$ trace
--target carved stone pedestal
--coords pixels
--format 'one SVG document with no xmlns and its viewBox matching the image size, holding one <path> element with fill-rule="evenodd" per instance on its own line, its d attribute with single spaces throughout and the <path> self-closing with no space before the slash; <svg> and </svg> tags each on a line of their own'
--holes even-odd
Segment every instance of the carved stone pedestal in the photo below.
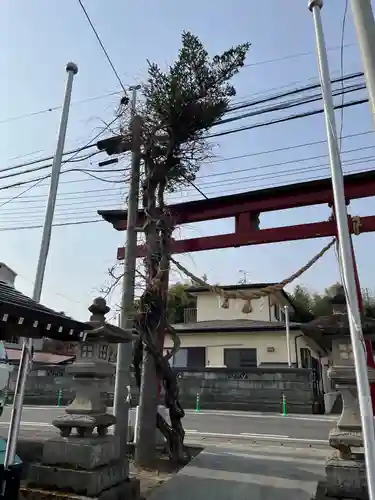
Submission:
<svg viewBox="0 0 375 500">
<path fill-rule="evenodd" d="M 128 480 L 128 462 L 127 457 L 121 457 L 121 448 L 119 440 L 114 436 L 86 438 L 72 437 L 67 438 L 61 437 L 45 442 L 41 463 L 31 465 L 28 475 L 27 486 L 28 491 L 41 491 L 48 492 L 50 498 L 74 498 L 78 496 L 85 498 L 105 500 L 120 500 L 137 499 L 139 495 L 139 484 L 137 494 L 137 484 Z"/>
<path fill-rule="evenodd" d="M 326 474 L 326 480 L 318 485 L 317 492 L 315 500 L 368 500 L 368 495 L 366 473 L 363 454 L 353 454 L 351 459 L 343 459 L 339 457 L 333 457 L 327 460 L 325 468 Z"/>
</svg>

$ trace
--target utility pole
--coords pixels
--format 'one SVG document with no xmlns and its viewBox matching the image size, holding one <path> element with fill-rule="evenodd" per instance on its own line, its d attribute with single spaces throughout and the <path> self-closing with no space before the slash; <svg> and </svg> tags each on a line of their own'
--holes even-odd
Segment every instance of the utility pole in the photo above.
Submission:
<svg viewBox="0 0 375 500">
<path fill-rule="evenodd" d="M 132 138 L 131 149 L 132 153 L 131 160 L 131 174 L 130 179 L 127 212 L 126 250 L 125 254 L 120 319 L 120 326 L 124 329 L 132 327 L 134 311 L 134 295 L 136 268 L 137 236 L 137 217 L 139 198 L 140 168 L 141 160 L 141 119 L 136 114 L 136 107 L 137 91 L 141 86 L 130 87 L 132 91 L 131 110 L 131 132 Z M 114 397 L 114 415 L 116 416 L 115 435 L 121 438 L 121 446 L 127 447 L 130 398 L 130 368 L 132 357 L 132 343 L 127 344 L 119 344 L 117 351 L 116 373 Z"/>
<path fill-rule="evenodd" d="M 288 305 L 284 305 L 285 321 L 286 339 L 287 347 L 287 351 L 288 367 L 291 368 L 292 366 L 291 358 L 290 339 L 290 324 L 289 309 Z"/>
<path fill-rule="evenodd" d="M 372 406 L 366 357 L 366 349 L 362 329 L 360 312 L 356 288 L 354 265 L 345 196 L 343 175 L 337 136 L 334 108 L 326 47 L 321 17 L 321 9 L 323 5 L 323 0 L 309 0 L 308 6 L 313 15 L 316 39 L 318 63 L 324 107 L 326 128 L 330 161 L 334 204 L 338 235 L 343 279 L 348 310 L 348 315 L 360 410 L 365 454 L 368 490 L 370 500 L 375 500 L 375 438 Z"/>
<path fill-rule="evenodd" d="M 374 14 L 372 9 L 371 0 L 351 0 L 351 7 L 355 29 L 356 29 L 357 37 L 362 59 L 362 63 L 364 68 L 364 73 L 374 124 L 375 127 L 375 27 Z"/>
<path fill-rule="evenodd" d="M 68 75 L 59 131 L 56 149 L 51 172 L 51 180 L 44 224 L 40 251 L 35 280 L 32 300 L 38 302 L 40 301 L 51 237 L 53 219 L 64 147 L 68 120 L 71 97 L 74 76 L 78 71 L 77 65 L 71 62 L 65 67 Z M 4 469 L 8 469 L 13 464 L 14 460 L 19 432 L 27 376 L 32 363 L 33 347 L 33 341 L 30 337 L 23 340 L 23 346 L 18 373 L 11 416 L 8 433 L 8 437 L 4 461 Z"/>
</svg>

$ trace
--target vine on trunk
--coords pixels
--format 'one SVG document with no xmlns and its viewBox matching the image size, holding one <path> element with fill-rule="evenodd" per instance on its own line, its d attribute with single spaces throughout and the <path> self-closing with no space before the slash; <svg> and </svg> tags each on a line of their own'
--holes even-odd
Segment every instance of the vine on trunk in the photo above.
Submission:
<svg viewBox="0 0 375 500">
<path fill-rule="evenodd" d="M 142 361 L 144 352 L 153 357 L 158 377 L 162 381 L 165 395 L 165 404 L 169 411 L 171 426 L 158 414 L 156 425 L 166 438 L 171 458 L 179 462 L 185 461 L 184 432 L 181 421 L 184 416 L 184 412 L 179 402 L 179 390 L 176 376 L 167 361 L 179 347 L 178 337 L 168 322 L 167 304 L 168 280 L 171 255 L 171 237 L 175 224 L 170 216 L 165 201 L 166 193 L 175 191 L 193 181 L 203 160 L 209 156 L 211 148 L 205 136 L 208 129 L 219 121 L 228 109 L 230 98 L 235 95 L 235 89 L 229 82 L 242 66 L 249 48 L 248 43 L 237 46 L 211 58 L 198 38 L 187 31 L 182 36 L 182 45 L 176 62 L 165 73 L 155 64 L 150 64 L 148 80 L 143 89 L 145 101 L 142 113 L 143 125 L 142 138 L 144 146 L 143 152 L 144 168 L 142 182 L 142 202 L 145 215 L 144 231 L 147 252 L 144 264 L 147 276 L 145 289 L 140 298 L 135 322 L 141 339 L 135 346 L 133 361 L 137 384 L 140 388 Z M 174 351 L 167 356 L 163 356 L 162 347 L 165 334 L 170 335 L 174 343 Z"/>
</svg>

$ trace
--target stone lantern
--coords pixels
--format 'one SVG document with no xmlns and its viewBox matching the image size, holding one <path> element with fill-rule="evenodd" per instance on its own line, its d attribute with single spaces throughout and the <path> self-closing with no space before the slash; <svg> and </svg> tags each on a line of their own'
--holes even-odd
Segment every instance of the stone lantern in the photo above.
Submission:
<svg viewBox="0 0 375 500">
<path fill-rule="evenodd" d="M 113 345 L 122 342 L 130 342 L 134 335 L 115 326 L 105 323 L 105 316 L 110 310 L 104 298 L 96 298 L 88 310 L 92 313 L 89 323 L 92 329 L 85 332 L 83 343 L 77 343 L 75 347 L 75 362 L 67 367 L 66 373 L 72 376 L 75 393 L 75 398 L 65 410 L 65 414 L 52 422 L 55 427 L 59 428 L 62 436 L 69 437 L 74 427 L 80 437 L 85 437 L 91 436 L 95 428 L 99 436 L 107 435 L 107 429 L 115 423 L 114 415 L 107 413 L 106 400 L 106 395 L 115 374 L 115 365 L 109 362 Z"/>
<path fill-rule="evenodd" d="M 328 376 L 335 384 L 342 397 L 343 408 L 336 427 L 329 432 L 329 445 L 336 450 L 333 456 L 326 461 L 326 481 L 318 485 L 317 500 L 330 499 L 368 499 L 366 474 L 364 456 L 361 450 L 363 446 L 363 439 L 354 363 L 350 334 L 349 323 L 344 290 L 342 286 L 336 286 L 331 300 L 332 306 L 332 315 L 321 317 L 301 327 L 302 332 L 327 346 L 331 346 L 331 366 L 328 372 Z M 361 319 L 363 332 L 365 339 L 375 339 L 375 320 L 362 315 Z M 368 367 L 369 383 L 375 382 L 375 369 Z"/>
<path fill-rule="evenodd" d="M 112 347 L 119 343 L 131 342 L 138 337 L 130 330 L 125 330 L 105 322 L 105 315 L 110 310 L 104 298 L 97 298 L 90 307 L 91 317 L 81 343 L 75 345 L 76 361 L 66 369 L 71 376 L 75 391 L 75 399 L 65 410 L 65 414 L 55 419 L 52 424 L 59 429 L 61 436 L 45 441 L 41 463 L 31 465 L 26 486 L 23 492 L 39 491 L 48 492 L 52 498 L 68 492 L 90 498 L 132 499 L 139 497 L 139 482 L 128 478 L 128 458 L 122 453 L 123 447 L 119 437 L 107 434 L 108 428 L 115 423 L 115 416 L 107 412 L 106 399 L 106 391 L 113 378 L 115 367 L 110 361 Z M 25 493 L 24 498 L 30 498 Z"/>
</svg>

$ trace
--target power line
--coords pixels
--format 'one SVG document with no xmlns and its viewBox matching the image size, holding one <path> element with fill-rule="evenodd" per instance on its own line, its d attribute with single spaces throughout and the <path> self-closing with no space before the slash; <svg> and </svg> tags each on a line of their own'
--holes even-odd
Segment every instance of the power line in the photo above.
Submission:
<svg viewBox="0 0 375 500">
<path fill-rule="evenodd" d="M 295 99 L 290 101 L 280 103 L 272 106 L 266 107 L 253 111 L 232 117 L 220 120 L 221 121 L 214 125 L 220 125 L 246 118 L 256 116 L 267 113 L 271 112 L 280 111 L 307 104 L 310 104 L 314 102 L 319 101 L 322 99 L 321 93 L 320 92 L 308 97 Z M 363 90 L 367 87 L 364 83 L 359 85 L 355 85 L 342 90 L 337 90 L 332 92 L 334 97 L 348 93 Z"/>
<path fill-rule="evenodd" d="M 234 111 L 245 108 L 254 106 L 258 104 L 265 104 L 270 101 L 283 97 L 286 97 L 310 90 L 312 90 L 319 87 L 319 82 L 312 85 L 303 86 L 303 87 L 291 90 L 291 91 L 274 94 L 266 98 L 254 100 L 246 101 L 238 105 L 232 107 L 227 111 Z M 50 155 L 52 156 L 44 157 L 32 160 L 16 165 L 0 169 L 0 172 L 17 169 L 43 162 L 53 160 L 54 156 Z M 73 154 L 74 153 L 83 151 L 83 150 L 95 147 L 96 146 L 92 144 L 86 146 L 80 147 L 63 153 L 65 157 L 65 155 Z M 346 76 L 342 78 L 346 81 L 350 79 L 356 78 L 359 76 L 363 76 L 363 73 L 354 73 Z M 331 81 L 337 83 L 340 79 L 335 79 Z M 231 118 L 230 121 L 234 121 Z M 225 124 L 225 121 L 221 122 Z"/>
<path fill-rule="evenodd" d="M 0 124 L 6 123 L 23 119 L 56 111 L 63 107 L 59 105 L 57 106 L 52 106 L 48 108 L 4 119 L 5 120 L 0 120 Z M 243 68 L 250 67 L 254 67 L 275 62 L 302 57 L 309 55 L 316 54 L 312 51 L 308 52 L 291 54 L 270 60 L 265 60 L 254 63 L 245 64 Z M 72 105 L 82 104 L 108 97 L 121 94 L 122 93 L 118 90 L 103 94 L 72 102 Z M 280 90 L 280 88 L 286 88 L 301 82 L 301 81 L 288 83 L 282 86 L 274 87 L 250 95 L 261 95 L 272 90 Z M 332 51 L 341 49 L 341 46 L 334 46 L 329 48 L 326 50 Z M 348 48 L 356 45 L 353 43 L 351 44 L 347 44 L 343 47 Z M 308 80 L 315 80 L 314 76 Z M 33 153 L 29 153 L 21 156 L 29 155 Z M 339 69 L 337 73 L 341 73 Z"/>
<path fill-rule="evenodd" d="M 241 182 L 252 181 L 273 177 L 277 178 L 281 175 L 285 176 L 290 175 L 297 175 L 316 170 L 324 170 L 329 167 L 328 163 L 324 164 L 318 164 L 301 168 L 283 170 L 279 170 L 275 172 L 268 172 L 262 173 L 252 176 L 239 177 L 232 179 L 221 179 L 217 181 L 213 181 L 209 180 L 207 184 L 205 181 L 200 182 L 205 186 L 220 185 L 228 185 L 237 183 Z M 356 164 L 374 162 L 375 160 L 375 156 L 372 155 L 346 161 L 343 165 L 354 165 Z M 226 175 L 230 175 L 229 171 Z"/>
<path fill-rule="evenodd" d="M 315 55 L 315 51 L 306 51 L 308 52 L 304 52 L 292 54 L 287 55 L 276 58 L 265 60 L 253 63 L 248 63 L 243 66 L 245 67 L 251 67 L 268 64 L 292 59 L 297 58 L 313 55 Z M 332 51 L 337 50 L 341 48 L 340 44 L 339 46 L 335 46 L 327 48 L 327 51 Z M 348 48 L 355 46 L 355 43 L 351 43 L 344 46 Z"/>
<path fill-rule="evenodd" d="M 217 124 L 222 124 L 239 120 L 240 119 L 251 117 L 270 112 L 283 110 L 288 108 L 313 102 L 322 98 L 320 93 L 314 96 L 309 96 L 292 101 L 288 103 L 283 103 L 267 107 L 250 112 L 235 116 L 227 119 L 222 120 Z M 238 107 L 238 109 L 251 106 L 261 103 L 265 103 L 276 98 L 288 96 L 301 92 L 312 89 L 318 86 L 318 84 L 306 86 L 300 89 L 295 89 L 291 91 L 279 94 L 266 99 L 251 101 Z M 26 166 L 30 166 L 41 162 L 43 159 L 29 161 L 18 165 L 0 169 L 0 173 L 17 170 Z M 45 169 L 51 167 L 51 163 L 46 165 L 27 170 L 13 175 L 7 175 L 10 177 Z M 345 80 L 355 78 L 361 75 L 359 72 L 358 74 L 348 75 L 342 78 Z M 94 147 L 89 145 L 83 148 L 79 148 L 64 154 L 77 153 L 88 147 Z M 354 88 L 344 89 L 344 91 L 360 90 L 361 88 L 365 88 L 364 83 L 362 87 L 354 86 Z M 98 151 L 86 156 L 87 159 L 99 153 L 102 151 Z M 49 157 L 45 160 L 53 159 L 53 157 Z M 79 161 L 84 158 L 79 158 L 75 161 Z M 4 176 L 0 178 L 0 179 L 5 178 L 8 176 Z M 71 157 L 68 161 L 73 161 Z"/>
<path fill-rule="evenodd" d="M 271 149 L 258 152 L 247 153 L 239 155 L 233 156 L 224 157 L 212 160 L 203 164 L 205 165 L 212 164 L 227 161 L 245 158 L 286 151 L 297 149 L 310 146 L 314 146 L 320 144 L 326 144 L 326 140 L 313 141 L 294 145 L 292 145 L 280 148 Z M 350 138 L 368 135 L 373 134 L 375 131 L 371 130 L 370 131 L 366 131 L 347 135 L 342 138 Z M 358 148 L 359 150 L 363 148 Z"/>
<path fill-rule="evenodd" d="M 241 180 L 241 187 L 237 188 L 227 188 L 220 190 L 215 189 L 218 186 L 214 186 L 213 189 L 209 188 L 205 190 L 211 194 L 216 197 L 222 195 L 236 194 L 240 194 L 244 192 L 250 192 L 270 188 L 290 185 L 290 183 L 281 182 L 277 183 L 267 183 L 255 186 L 251 184 L 250 189 L 246 189 L 244 185 L 245 183 Z M 308 177 L 301 180 L 301 182 L 306 182 L 319 180 L 327 178 L 327 174 L 326 176 L 320 175 L 321 176 Z M 346 172 L 345 175 L 373 171 L 373 167 L 368 169 L 364 169 L 352 170 L 350 172 Z M 185 197 L 173 195 L 169 197 L 174 200 L 177 198 L 184 202 L 193 201 L 192 199 L 185 199 Z M 190 196 L 194 197 L 197 196 L 196 193 L 192 193 Z M 250 178 L 248 182 L 253 182 Z M 285 176 L 279 176 L 283 178 Z"/>
<path fill-rule="evenodd" d="M 319 88 L 320 84 L 317 80 L 315 83 L 290 90 L 286 92 L 273 94 L 261 99 L 254 99 L 240 102 L 230 106 L 226 113 L 227 114 L 246 108 L 255 106 L 261 104 L 265 104 L 283 97 L 288 97 L 308 91 Z M 227 123 L 248 117 L 273 111 L 285 109 L 289 107 L 306 104 L 321 99 L 320 91 L 314 96 L 298 98 L 300 99 L 277 104 L 273 107 L 259 109 L 249 114 L 240 115 L 219 121 L 216 125 Z M 13 170 L 32 165 L 45 161 L 53 160 L 53 156 L 39 158 L 1 169 L 0 172 L 9 170 Z M 332 79 L 332 83 L 337 83 L 364 76 L 362 72 L 358 72 Z M 361 90 L 365 88 L 365 83 L 360 84 L 356 84 L 345 89 L 345 87 L 335 91 L 338 96 L 340 92 L 349 92 Z M 95 145 L 78 148 L 62 153 L 66 155 L 94 147 Z M 35 152 L 23 155 L 24 157 Z"/>
<path fill-rule="evenodd" d="M 78 2 L 86 17 L 86 18 L 90 25 L 108 61 L 119 83 L 125 94 L 126 96 L 127 92 L 123 84 L 119 75 L 116 70 L 114 65 L 111 60 L 107 51 L 104 46 L 94 25 L 91 20 L 89 15 L 84 6 L 81 0 L 78 0 Z"/>
<path fill-rule="evenodd" d="M 66 162 L 75 158 L 78 153 L 90 147 L 91 143 L 95 141 L 118 119 L 117 115 L 107 126 L 98 133 L 84 146 L 74 151 L 70 158 L 67 160 L 63 161 L 61 165 L 65 164 Z M 30 186 L 25 190 L 12 197 L 7 201 L 6 201 L 0 205 L 0 208 L 20 197 L 24 194 L 32 189 L 38 185 L 44 180 L 50 176 L 46 176 L 46 177 L 34 180 L 37 181 L 31 186 Z M 1 187 L 0 190 L 8 189 L 9 187 Z M 25 183 L 20 183 L 17 185 L 24 185 Z M 16 185 L 12 187 L 17 187 Z M 32 182 L 34 181 L 29 181 Z"/>
<path fill-rule="evenodd" d="M 57 106 L 55 106 L 37 111 L 24 114 L 0 120 L 0 125 L 11 122 L 21 120 L 27 118 L 44 114 L 60 110 L 62 108 L 62 104 Z M 91 97 L 77 101 L 73 101 L 71 104 L 72 106 L 86 103 L 101 99 L 112 96 L 121 94 L 122 92 L 117 91 L 110 92 L 103 94 L 97 96 Z"/>
<path fill-rule="evenodd" d="M 258 123 L 252 125 L 240 127 L 232 129 L 224 130 L 226 131 L 210 134 L 205 136 L 205 138 L 211 138 L 218 137 L 240 132 L 257 128 L 274 124 L 281 123 L 289 121 L 319 114 L 324 112 L 323 108 L 311 111 L 288 116 L 281 118 Z M 343 105 L 337 105 L 333 108 L 338 109 L 359 105 L 363 104 L 368 102 L 368 98 L 359 100 L 351 101 Z"/>
<path fill-rule="evenodd" d="M 211 187 L 215 189 L 219 187 L 239 184 L 243 185 L 249 182 L 256 182 L 270 178 L 275 178 L 286 177 L 292 175 L 294 176 L 304 174 L 308 172 L 328 169 L 329 164 L 325 163 L 315 165 L 311 165 L 304 168 L 299 168 L 284 170 L 279 170 L 276 172 L 263 173 L 259 175 L 248 175 L 244 177 L 237 177 L 233 179 L 227 179 L 216 181 L 203 181 L 204 188 Z M 86 201 L 76 202 L 80 207 L 72 209 L 72 203 L 69 203 L 65 206 L 56 206 L 56 215 L 60 216 L 76 214 L 89 211 L 97 208 L 98 201 L 93 199 L 90 203 Z M 42 215 L 35 210 L 43 208 L 34 206 L 30 209 L 25 207 L 24 212 L 16 208 L 14 213 L 7 211 L 4 215 L 8 216 L 7 222 L 10 221 L 9 216 L 18 217 L 22 216 L 33 217 Z M 349 159 L 344 165 L 346 166 L 367 163 L 375 161 L 375 155 Z M 106 209 L 118 209 L 122 202 L 120 198 L 116 204 L 112 197 L 108 202 L 111 204 Z M 203 195 L 203 191 L 195 185 L 191 184 L 199 193 Z M 236 172 L 224 172 L 223 175 L 228 175 Z M 294 161 L 284 162 L 285 163 L 291 163 Z M 204 197 L 208 197 L 204 193 Z M 115 206 L 111 206 L 115 203 Z M 93 204 L 95 206 L 89 206 Z"/>
<path fill-rule="evenodd" d="M 311 156 L 278 162 L 264 165 L 247 167 L 243 169 L 232 170 L 224 172 L 214 172 L 209 174 L 201 175 L 197 176 L 196 179 L 199 180 L 203 178 L 212 177 L 216 177 L 222 175 L 232 175 L 235 173 L 250 171 L 256 170 L 265 169 L 272 167 L 285 165 L 325 158 L 329 155 L 326 154 Z M 375 145 L 371 145 L 358 148 L 349 149 L 343 152 L 343 154 L 362 151 L 375 148 Z M 248 156 L 252 156 L 252 154 L 244 155 L 231 157 L 227 157 L 227 161 L 240 158 L 247 158 Z"/>
<path fill-rule="evenodd" d="M 94 219 L 96 220 L 83 221 L 79 221 L 64 223 L 60 223 L 52 224 L 53 227 L 71 226 L 78 225 L 97 223 L 103 222 L 103 219 Z M 43 223 L 39 225 L 25 226 L 21 226 L 8 228 L 0 227 L 1 232 L 5 231 L 9 231 L 33 229 L 39 229 L 43 227 Z"/>
<path fill-rule="evenodd" d="M 321 92 L 314 95 L 300 98 L 263 108 L 247 113 L 224 119 L 214 125 L 219 125 L 270 112 L 284 110 L 288 108 L 310 103 L 321 99 Z M 273 95 L 263 99 L 251 100 L 232 107 L 227 112 L 231 112 L 260 104 L 264 104 L 282 98 L 305 92 L 319 87 L 319 82 L 306 86 Z M 17 170 L 24 167 L 34 165 L 45 161 L 52 160 L 53 156 L 36 159 L 16 165 L 0 169 L 0 173 L 3 172 Z M 365 88 L 365 84 L 363 83 L 336 90 L 336 96 L 343 92 L 349 92 L 361 90 Z M 363 76 L 363 73 L 354 73 L 332 80 L 332 84 L 341 81 L 345 81 Z M 95 146 L 91 144 L 63 153 L 64 155 L 80 152 Z M 50 167 L 51 163 L 39 168 L 39 170 Z M 86 158 L 100 153 L 100 151 L 87 156 Z M 66 161 L 73 161 L 73 158 Z M 78 159 L 74 161 L 80 161 L 80 157 Z M 106 129 L 110 127 L 109 123 Z"/>
<path fill-rule="evenodd" d="M 207 135 L 206 138 L 210 138 L 227 135 L 274 124 L 281 123 L 322 113 L 324 109 L 318 109 L 284 117 L 241 127 Z M 3 190 L 20 186 L 29 184 L 30 183 L 36 181 L 37 184 L 49 177 L 48 175 L 38 179 L 34 179 L 25 181 L 21 181 L 10 185 L 0 187 L 0 190 Z M 368 102 L 368 98 L 360 100 L 352 101 L 344 104 L 344 107 L 354 106 Z M 81 171 L 91 176 L 96 177 L 81 169 L 70 169 L 64 172 L 73 171 Z M 106 182 L 123 182 L 123 180 L 105 180 L 99 178 L 97 179 Z M 341 108 L 341 105 L 337 105 L 335 109 Z M 68 162 L 66 159 L 64 163 Z M 91 142 L 96 139 L 95 137 Z"/>
<path fill-rule="evenodd" d="M 7 167 L 6 168 L 0 169 L 0 172 L 9 171 L 40 163 L 46 161 L 48 161 L 53 160 L 54 156 L 52 155 L 53 156 L 49 156 L 36 159 L 16 165 Z M 95 144 L 87 144 L 87 145 L 71 150 L 64 152 L 63 151 L 63 156 L 78 153 L 85 150 L 95 147 Z M 91 139 L 90 143 L 94 141 L 92 140 Z M 70 159 L 66 161 L 71 161 L 71 159 Z M 51 166 L 53 164 L 51 164 L 47 166 Z M 104 131 L 100 133 L 104 133 Z"/>
<path fill-rule="evenodd" d="M 40 166 L 39 166 L 27 169 L 20 172 L 15 172 L 1 176 L 0 175 L 0 180 L 2 180 L 8 178 L 14 177 L 43 170 L 52 167 L 52 164 L 48 164 Z M 81 159 L 71 160 L 67 160 L 65 163 L 77 161 L 83 161 L 96 155 L 100 153 L 99 151 L 93 153 L 87 157 Z M 4 172 L 8 172 L 14 170 L 14 167 L 9 167 L 11 168 L 0 169 L 0 173 Z"/>
<path fill-rule="evenodd" d="M 85 198 L 89 197 L 94 197 L 109 196 L 109 194 L 106 194 L 107 192 L 118 191 L 122 188 L 118 187 L 113 187 L 111 188 L 101 188 L 88 190 L 78 191 L 74 191 L 62 193 L 59 195 L 58 200 L 62 199 L 63 200 L 73 200 Z M 36 199 L 38 198 L 45 199 L 45 194 L 34 195 L 26 196 L 22 198 L 22 202 L 27 202 L 31 203 L 41 201 Z M 9 199 L 7 197 L 0 197 L 0 201 Z M 88 195 L 86 194 L 90 195 L 88 196 L 78 197 L 74 195 Z M 91 195 L 90 193 L 100 193 L 96 195 L 95 194 Z"/>
<path fill-rule="evenodd" d="M 317 141 L 313 141 L 297 144 L 292 144 L 284 147 L 264 150 L 232 156 L 220 157 L 204 163 L 203 165 L 208 165 L 240 159 L 254 157 L 302 148 L 326 143 L 326 140 L 321 140 Z M 101 188 L 88 190 L 64 192 L 58 195 L 58 200 L 76 200 L 78 195 L 85 195 L 78 198 L 83 199 L 91 198 L 96 196 L 99 198 L 109 196 L 107 193 L 120 190 L 122 188 L 116 187 L 111 188 Z M 24 196 L 22 200 L 24 202 L 32 203 L 38 199 L 45 199 L 45 194 L 36 194 L 34 195 Z M 374 134 L 373 130 L 344 135 L 342 139 L 354 138 Z M 368 148 L 368 146 L 344 151 L 344 153 L 363 150 Z M 212 175 L 223 175 L 223 173 L 216 173 L 198 176 L 198 179 Z M 304 161 L 310 159 L 316 159 L 316 157 L 311 157 L 294 160 L 292 161 Z M 8 197 L 0 197 L 0 200 L 8 200 Z M 270 165 L 266 165 L 264 168 L 268 167 Z M 96 195 L 90 193 L 99 193 Z M 234 171 L 229 172 L 234 174 Z"/>
<path fill-rule="evenodd" d="M 60 209 L 64 209 L 73 207 L 77 204 L 79 209 L 87 209 L 96 208 L 98 205 L 98 203 L 108 203 L 112 205 L 123 205 L 125 196 L 120 196 L 117 198 L 115 198 L 106 194 L 107 199 L 101 200 L 96 198 L 92 200 L 90 200 L 75 198 L 75 201 L 68 201 L 64 203 L 58 203 L 56 206 L 56 210 Z M 46 205 L 42 204 L 40 205 L 36 205 L 17 207 L 12 207 L 3 211 L 1 215 L 12 215 L 15 213 L 25 213 L 27 214 L 39 210 L 43 211 Z"/>
<path fill-rule="evenodd" d="M 314 115 L 323 112 L 323 109 L 307 112 L 267 121 L 235 129 L 231 129 L 206 136 L 208 138 L 221 136 L 273 124 Z M 3 203 L 0 208 L 7 203 L 21 196 L 30 189 L 49 177 L 48 175 L 35 179 L 18 182 L 14 184 L 0 187 L 1 190 L 17 187 L 31 183 L 36 182 L 32 187 L 10 199 L 8 202 Z M 86 174 L 105 182 L 122 182 L 123 180 L 118 181 L 113 179 L 109 180 L 100 178 L 82 169 L 70 169 L 64 172 L 73 171 L 81 171 Z M 343 105 L 345 107 L 357 105 L 368 101 L 368 99 L 364 99 L 362 100 L 352 101 Z M 89 142 L 92 142 L 107 129 L 104 129 L 93 139 Z M 78 154 L 77 150 L 70 159 L 64 162 L 70 161 Z M 112 123 L 118 118 L 116 117 L 112 122 L 108 124 L 106 128 L 109 128 Z M 342 106 L 336 106 L 336 108 L 340 108 Z M 82 151 L 81 147 L 78 151 Z M 88 145 L 83 148 L 87 148 L 89 144 Z"/>
<path fill-rule="evenodd" d="M 89 224 L 101 222 L 104 222 L 103 219 L 92 219 L 88 220 L 82 220 L 69 222 L 59 223 L 54 224 L 54 226 L 69 226 L 85 224 Z M 30 225 L 19 226 L 5 227 L 0 227 L 0 231 L 10 231 L 19 230 L 38 229 L 44 226 L 41 224 L 32 224 Z M 244 188 L 238 189 L 227 188 L 223 190 L 218 190 L 214 189 L 213 194 L 217 196 L 221 194 L 239 194 L 245 191 L 242 189 Z M 270 184 L 268 183 L 263 185 L 257 186 L 255 190 L 266 188 L 270 188 L 283 186 L 287 186 L 287 183 L 282 183 Z M 321 176 L 319 177 L 311 177 L 303 179 L 303 182 L 313 181 L 327 178 Z M 368 169 L 366 170 L 361 170 L 361 172 L 371 171 L 374 169 Z M 181 201 L 183 197 L 179 196 L 178 197 Z M 349 173 L 357 173 L 357 171 L 353 171 Z M 171 198 L 176 198 L 176 196 L 171 196 Z M 64 216 L 64 220 L 68 219 Z M 184 199 L 183 202 L 188 201 Z M 194 198 L 194 193 L 192 195 Z"/>
<path fill-rule="evenodd" d="M 268 102 L 279 99 L 283 97 L 288 97 L 300 93 L 320 88 L 320 81 L 314 78 L 314 83 L 297 87 L 293 89 L 282 92 L 278 92 L 269 96 L 259 99 L 260 98 L 245 101 L 241 103 L 230 105 L 227 112 L 231 112 L 247 107 Z M 358 78 L 364 78 L 364 72 L 356 72 L 346 75 L 342 75 L 339 77 L 330 79 L 332 84 L 341 83 Z"/>
<path fill-rule="evenodd" d="M 20 181 L 16 183 L 4 186 L 0 186 L 0 191 L 18 187 L 32 183 L 35 183 L 29 188 L 31 189 L 41 183 L 41 182 L 50 178 L 51 174 L 49 174 L 44 176 L 24 181 Z M 95 179 L 103 182 L 114 183 L 123 183 L 125 179 L 119 179 L 119 180 L 112 178 L 108 179 L 104 179 L 94 175 L 83 169 L 79 169 L 75 168 L 76 169 L 69 169 L 61 172 L 61 174 L 68 173 L 76 172 L 80 172 L 85 174 Z M 84 182 L 85 179 L 78 179 L 80 180 L 62 181 L 61 184 L 65 183 L 69 183 Z M 10 201 L 23 195 L 21 193 L 11 200 Z M 92 179 L 86 179 L 86 182 Z M 0 205 L 0 209 L 1 208 L 4 204 Z"/>
</svg>

